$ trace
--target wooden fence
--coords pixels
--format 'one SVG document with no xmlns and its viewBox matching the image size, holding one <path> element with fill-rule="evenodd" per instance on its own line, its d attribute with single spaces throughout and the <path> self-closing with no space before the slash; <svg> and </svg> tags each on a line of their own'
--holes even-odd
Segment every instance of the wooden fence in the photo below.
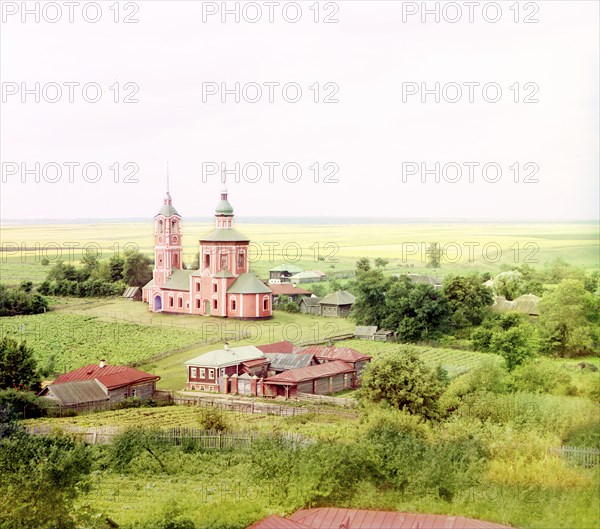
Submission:
<svg viewBox="0 0 600 529">
<path fill-rule="evenodd" d="M 323 404 L 327 404 L 351 408 L 357 406 L 357 401 L 352 398 L 335 397 L 324 395 L 312 394 L 299 392 L 297 395 L 298 400 L 312 402 L 317 402 Z"/>
<path fill-rule="evenodd" d="M 254 432 L 222 432 L 190 427 L 177 427 L 160 430 L 157 434 L 156 439 L 176 446 L 189 443 L 193 443 L 203 449 L 247 449 L 256 441 L 260 439 L 276 439 L 293 447 L 300 447 L 312 444 L 314 440 L 296 433 L 288 432 L 271 436 Z M 70 425 L 55 426 L 47 425 L 26 426 L 26 431 L 33 435 L 42 435 L 65 434 L 73 436 L 88 444 L 109 444 L 115 436 L 122 432 L 124 428 L 116 426 L 82 427 Z"/>
<path fill-rule="evenodd" d="M 338 410 L 328 407 L 309 407 L 278 404 L 273 404 L 258 400 L 248 400 L 248 401 L 224 399 L 212 399 L 204 397 L 194 396 L 184 396 L 176 393 L 173 397 L 173 403 L 177 405 L 199 406 L 205 408 L 213 407 L 227 411 L 231 411 L 243 414 L 258 414 L 285 417 L 292 417 L 311 413 L 317 415 L 333 415 L 351 418 L 356 418 L 359 412 L 352 410 Z"/>
<path fill-rule="evenodd" d="M 600 465 L 600 449 L 569 446 L 562 446 L 557 448 L 551 448 L 550 451 L 551 454 L 560 456 L 570 464 L 581 466 L 589 468 Z"/>
</svg>

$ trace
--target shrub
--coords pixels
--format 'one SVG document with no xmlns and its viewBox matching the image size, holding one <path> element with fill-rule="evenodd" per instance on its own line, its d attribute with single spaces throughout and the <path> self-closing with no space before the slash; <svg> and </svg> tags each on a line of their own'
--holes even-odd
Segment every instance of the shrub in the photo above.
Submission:
<svg viewBox="0 0 600 529">
<path fill-rule="evenodd" d="M 229 430 L 229 424 L 225 415 L 222 411 L 214 407 L 201 408 L 199 420 L 200 424 L 204 429 L 214 431 L 223 432 Z"/>
<path fill-rule="evenodd" d="M 511 375 L 510 385 L 513 390 L 535 393 L 550 393 L 560 384 L 568 384 L 570 381 L 570 376 L 559 367 L 539 359 L 533 359 L 517 367 Z"/>
<path fill-rule="evenodd" d="M 7 409 L 18 419 L 37 418 L 44 416 L 47 410 L 45 402 L 39 398 L 32 392 L 26 392 L 13 389 L 0 390 L 0 407 Z"/>
<path fill-rule="evenodd" d="M 128 428 L 114 437 L 113 441 L 109 448 L 113 469 L 120 471 L 126 471 L 134 459 L 146 453 L 150 454 L 159 464 L 163 469 L 163 463 L 157 455 L 156 451 L 164 447 L 166 443 L 161 438 L 161 430 L 157 428 L 147 428 L 137 426 Z"/>
</svg>

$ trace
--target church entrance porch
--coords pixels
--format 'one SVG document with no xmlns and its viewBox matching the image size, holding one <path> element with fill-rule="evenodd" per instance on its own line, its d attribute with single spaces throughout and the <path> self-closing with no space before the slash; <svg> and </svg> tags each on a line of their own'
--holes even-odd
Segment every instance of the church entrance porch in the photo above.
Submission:
<svg viewBox="0 0 600 529">
<path fill-rule="evenodd" d="M 158 294 L 154 299 L 154 310 L 155 312 L 159 312 L 162 311 L 162 300 L 160 296 Z"/>
</svg>

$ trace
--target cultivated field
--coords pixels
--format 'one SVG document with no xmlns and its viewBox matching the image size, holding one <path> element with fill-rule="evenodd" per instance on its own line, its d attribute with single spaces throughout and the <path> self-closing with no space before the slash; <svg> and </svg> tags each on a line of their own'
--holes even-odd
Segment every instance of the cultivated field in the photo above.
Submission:
<svg viewBox="0 0 600 529">
<path fill-rule="evenodd" d="M 595 270 L 598 266 L 597 258 L 599 231 L 595 223 L 439 223 L 341 224 L 313 225 L 314 224 L 238 224 L 238 229 L 251 238 L 251 267 L 260 277 L 267 277 L 268 269 L 282 262 L 294 263 L 306 269 L 320 269 L 329 274 L 351 272 L 357 259 L 364 256 L 372 258 L 381 257 L 389 260 L 388 271 L 423 271 L 426 262 L 425 247 L 434 241 L 446 246 L 447 254 L 439 274 L 461 271 L 498 271 L 501 264 L 522 264 L 526 262 L 539 267 L 559 256 L 573 264 Z M 59 256 L 65 261 L 81 259 L 81 250 L 86 244 L 101 249 L 103 259 L 135 246 L 150 256 L 153 251 L 153 219 L 144 222 L 44 224 L 2 224 L 0 274 L 4 283 L 16 284 L 23 280 L 42 281 L 48 269 L 39 263 L 46 256 L 52 264 Z M 213 227 L 207 223 L 187 222 L 183 220 L 184 261 L 190 264 L 194 260 L 198 239 Z"/>
</svg>

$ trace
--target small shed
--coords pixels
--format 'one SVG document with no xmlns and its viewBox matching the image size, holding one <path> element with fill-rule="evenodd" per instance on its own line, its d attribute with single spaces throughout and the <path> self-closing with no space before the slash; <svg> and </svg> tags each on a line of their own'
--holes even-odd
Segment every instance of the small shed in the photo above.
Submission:
<svg viewBox="0 0 600 529">
<path fill-rule="evenodd" d="M 132 301 L 142 301 L 142 289 L 139 287 L 128 287 L 125 291 L 122 296 L 123 297 Z"/>
<path fill-rule="evenodd" d="M 324 395 L 333 393 L 354 387 L 355 370 L 351 365 L 343 361 L 339 360 L 297 369 L 288 370 L 264 380 L 265 396 L 272 397 L 296 398 L 299 392 L 304 393 Z"/>
<path fill-rule="evenodd" d="M 300 312 L 308 314 L 317 315 L 321 315 L 321 307 L 319 303 L 321 300 L 321 298 L 312 296 L 314 297 L 302 297 L 299 303 Z"/>
<path fill-rule="evenodd" d="M 321 315 L 327 317 L 347 317 L 350 313 L 352 306 L 356 300 L 356 297 L 348 291 L 340 290 L 321 299 L 319 303 L 321 307 Z"/>
<path fill-rule="evenodd" d="M 360 339 L 375 340 L 375 335 L 377 331 L 377 326 L 355 326 L 354 337 Z"/>
<path fill-rule="evenodd" d="M 318 364 L 319 362 L 314 355 L 299 353 L 266 353 L 266 356 L 270 364 L 268 369 L 270 375 L 280 373 L 291 369 L 295 369 L 307 367 Z"/>
<path fill-rule="evenodd" d="M 108 389 L 95 379 L 92 380 L 84 380 L 59 384 L 52 384 L 45 387 L 38 395 L 44 398 L 49 404 L 63 408 L 75 407 L 80 408 L 91 408 L 105 404 L 109 401 Z"/>
</svg>

